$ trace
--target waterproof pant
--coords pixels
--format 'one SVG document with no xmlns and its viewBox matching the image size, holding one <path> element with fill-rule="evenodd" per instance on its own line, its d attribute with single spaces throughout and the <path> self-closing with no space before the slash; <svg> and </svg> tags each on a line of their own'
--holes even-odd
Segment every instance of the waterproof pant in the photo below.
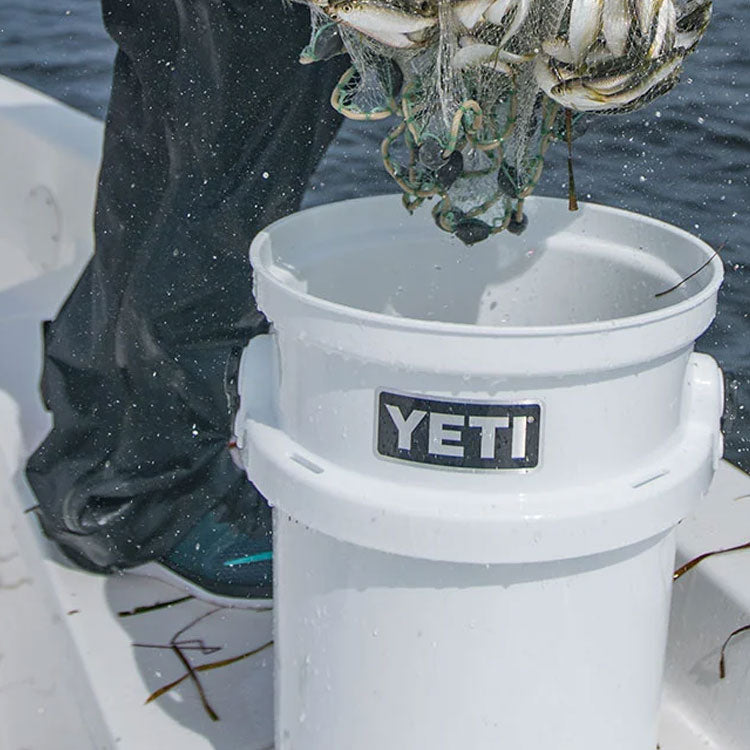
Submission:
<svg viewBox="0 0 750 750">
<path fill-rule="evenodd" d="M 268 325 L 252 299 L 248 248 L 253 235 L 266 224 L 297 209 L 307 181 L 340 123 L 327 100 L 346 63 L 343 58 L 306 67 L 296 61 L 309 36 L 309 12 L 302 6 L 285 7 L 281 0 L 103 0 L 103 17 L 109 33 L 119 46 L 107 123 L 95 218 L 95 254 L 55 321 L 46 324 L 42 395 L 55 420 L 53 429 L 27 464 L 27 476 L 38 498 L 42 528 L 72 559 L 93 570 L 112 571 L 162 557 L 200 517 L 212 508 L 257 532 L 270 534 L 269 507 L 232 461 L 228 447 L 236 398 L 233 382 L 241 349 Z"/>
</svg>

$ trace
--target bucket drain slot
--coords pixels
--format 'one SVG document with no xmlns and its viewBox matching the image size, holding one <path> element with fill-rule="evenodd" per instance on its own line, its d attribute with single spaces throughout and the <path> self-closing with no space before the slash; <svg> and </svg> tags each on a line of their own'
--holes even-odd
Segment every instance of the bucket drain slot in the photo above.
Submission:
<svg viewBox="0 0 750 750">
<path fill-rule="evenodd" d="M 296 453 L 290 455 L 290 459 L 303 467 L 316 474 L 322 474 L 324 471 L 324 469 L 310 460 Z"/>
<path fill-rule="evenodd" d="M 663 470 L 658 473 L 631 485 L 633 489 L 637 489 L 668 475 L 671 472 L 668 470 Z"/>
</svg>

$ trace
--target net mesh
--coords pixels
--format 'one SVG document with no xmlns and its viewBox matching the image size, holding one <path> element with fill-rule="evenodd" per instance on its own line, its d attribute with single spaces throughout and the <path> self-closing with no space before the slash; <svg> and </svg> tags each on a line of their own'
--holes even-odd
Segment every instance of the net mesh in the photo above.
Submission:
<svg viewBox="0 0 750 750">
<path fill-rule="evenodd" d="M 411 212 L 427 199 L 434 201 L 432 212 L 438 226 L 470 245 L 502 230 L 519 233 L 527 226 L 522 204 L 541 178 L 546 150 L 555 141 L 571 141 L 583 131 L 586 116 L 632 112 L 668 91 L 678 80 L 684 59 L 697 45 L 711 19 L 711 0 L 333 0 L 305 0 L 311 12 L 311 39 L 299 58 L 305 64 L 347 53 L 352 63 L 333 90 L 331 104 L 345 116 L 359 120 L 394 118 L 394 125 L 381 146 L 384 166 L 403 191 L 404 204 Z"/>
</svg>

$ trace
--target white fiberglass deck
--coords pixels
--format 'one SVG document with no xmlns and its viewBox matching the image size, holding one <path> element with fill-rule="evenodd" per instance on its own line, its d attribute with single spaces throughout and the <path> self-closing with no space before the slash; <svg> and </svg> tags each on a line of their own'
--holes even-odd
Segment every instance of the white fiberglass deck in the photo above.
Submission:
<svg viewBox="0 0 750 750">
<path fill-rule="evenodd" d="M 22 512 L 35 503 L 21 472 L 26 458 L 49 425 L 36 395 L 41 353 L 40 321 L 54 314 L 91 251 L 91 214 L 101 136 L 101 125 L 17 84 L 0 79 L 0 155 L 4 168 L 0 183 L 0 386 L 0 748 L 47 750 L 127 748 L 255 750 L 273 747 L 273 647 L 220 669 L 200 673 L 208 700 L 221 719 L 213 722 L 201 705 L 195 686 L 189 680 L 149 705 L 143 703 L 152 691 L 184 675 L 184 667 L 166 646 L 178 631 L 212 607 L 193 601 L 125 619 L 116 613 L 180 596 L 180 592 L 146 579 L 125 576 L 101 577 L 78 571 L 62 560 L 40 534 L 34 519 Z M 750 550 L 711 558 L 689 572 L 675 584 L 660 742 L 661 750 L 742 750 L 750 747 L 750 633 L 737 636 L 727 649 L 727 677 L 718 679 L 719 648 L 731 631 L 750 622 Z M 723 462 L 707 500 L 679 529 L 679 563 L 710 550 L 750 541 L 750 477 Z M 272 614 L 222 609 L 179 636 L 216 652 L 186 651 L 194 665 L 234 657 L 265 645 L 271 638 Z"/>
</svg>

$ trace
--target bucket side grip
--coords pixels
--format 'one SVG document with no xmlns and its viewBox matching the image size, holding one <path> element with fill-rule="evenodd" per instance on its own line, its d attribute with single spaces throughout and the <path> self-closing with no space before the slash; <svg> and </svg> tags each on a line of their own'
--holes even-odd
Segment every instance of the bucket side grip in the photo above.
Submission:
<svg viewBox="0 0 750 750">
<path fill-rule="evenodd" d="M 280 379 L 279 360 L 275 333 L 272 331 L 266 334 L 261 334 L 252 338 L 243 352 L 241 357 L 238 376 L 238 391 L 240 395 L 240 404 L 234 422 L 234 432 L 238 449 L 242 450 L 246 447 L 248 424 L 251 420 L 278 429 L 279 421 L 274 394 Z"/>
<path fill-rule="evenodd" d="M 724 386 L 722 373 L 715 359 L 708 354 L 693 352 L 690 356 L 686 373 L 685 413 L 694 426 L 707 431 L 713 438 L 712 469 L 716 470 L 723 455 L 724 441 L 720 426 L 720 422 L 724 406 Z"/>
</svg>

